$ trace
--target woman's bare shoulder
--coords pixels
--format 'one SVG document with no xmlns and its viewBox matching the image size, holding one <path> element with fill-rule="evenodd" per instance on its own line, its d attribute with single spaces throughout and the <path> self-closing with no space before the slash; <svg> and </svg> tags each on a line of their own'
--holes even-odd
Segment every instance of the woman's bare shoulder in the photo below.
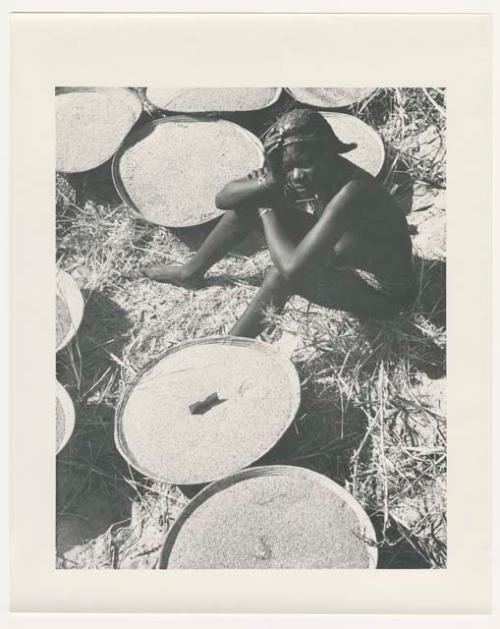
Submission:
<svg viewBox="0 0 500 629">
<path fill-rule="evenodd" d="M 356 173 L 346 178 L 334 196 L 341 196 L 348 199 L 357 200 L 365 196 L 365 194 L 373 187 L 373 182 L 361 174 Z"/>
<path fill-rule="evenodd" d="M 349 187 L 349 189 L 360 191 L 368 189 L 378 183 L 374 177 L 365 170 L 344 158 L 340 158 L 344 185 Z"/>
<path fill-rule="evenodd" d="M 345 184 L 352 194 L 368 195 L 372 203 L 378 201 L 387 203 L 391 205 L 394 200 L 391 194 L 377 178 L 363 169 L 349 162 L 346 172 Z"/>
</svg>

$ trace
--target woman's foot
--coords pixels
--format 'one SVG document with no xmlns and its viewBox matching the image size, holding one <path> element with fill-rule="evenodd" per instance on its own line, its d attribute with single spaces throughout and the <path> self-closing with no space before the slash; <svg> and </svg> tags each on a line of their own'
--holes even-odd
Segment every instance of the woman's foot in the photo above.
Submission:
<svg viewBox="0 0 500 629">
<path fill-rule="evenodd" d="M 142 275 L 157 282 L 167 283 L 191 290 L 195 290 L 203 287 L 204 281 L 203 277 L 190 271 L 187 265 L 158 265 L 160 266 L 146 267 L 141 268 Z"/>
</svg>

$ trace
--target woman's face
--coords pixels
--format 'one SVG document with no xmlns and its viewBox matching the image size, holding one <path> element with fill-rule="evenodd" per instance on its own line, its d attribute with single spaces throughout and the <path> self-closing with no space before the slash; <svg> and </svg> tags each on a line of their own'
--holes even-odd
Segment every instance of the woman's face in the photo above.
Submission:
<svg viewBox="0 0 500 629">
<path fill-rule="evenodd" d="M 281 173 L 284 183 L 299 194 L 305 194 L 308 192 L 316 192 L 327 183 L 331 177 L 333 158 L 325 145 L 309 142 L 290 144 L 284 148 L 283 151 L 281 167 Z"/>
</svg>

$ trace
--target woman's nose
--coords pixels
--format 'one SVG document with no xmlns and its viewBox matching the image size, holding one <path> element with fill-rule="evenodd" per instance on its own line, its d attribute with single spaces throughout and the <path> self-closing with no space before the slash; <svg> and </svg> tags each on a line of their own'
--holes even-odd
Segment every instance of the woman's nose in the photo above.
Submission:
<svg viewBox="0 0 500 629">
<path fill-rule="evenodd" d="M 296 182 L 304 180 L 304 173 L 301 169 L 297 168 L 294 168 L 292 172 L 292 179 L 295 183 Z"/>
</svg>

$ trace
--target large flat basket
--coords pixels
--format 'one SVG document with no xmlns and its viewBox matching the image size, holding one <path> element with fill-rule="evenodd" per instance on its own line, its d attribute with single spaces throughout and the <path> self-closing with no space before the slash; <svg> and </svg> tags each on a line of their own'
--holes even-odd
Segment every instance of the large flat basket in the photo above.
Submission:
<svg viewBox="0 0 500 629">
<path fill-rule="evenodd" d="M 300 383 L 294 365 L 275 347 L 257 340 L 227 336 L 205 338 L 183 343 L 163 354 L 144 369 L 129 386 L 117 410 L 115 436 L 117 448 L 132 466 L 150 478 L 180 485 L 198 485 L 218 479 L 256 462 L 277 443 L 293 421 L 300 403 Z"/>
<path fill-rule="evenodd" d="M 375 568 L 377 564 L 377 552 L 375 531 L 365 511 L 349 492 L 325 476 L 304 468 L 291 466 L 263 466 L 244 470 L 209 485 L 196 495 L 181 513 L 167 534 L 161 553 L 159 569 L 260 569 L 264 568 L 313 569 L 346 569 Z"/>
<path fill-rule="evenodd" d="M 205 117 L 173 116 L 148 123 L 127 137 L 113 159 L 112 174 L 116 189 L 124 202 L 147 221 L 169 227 L 186 227 L 202 224 L 222 215 L 222 211 L 215 206 L 215 195 L 230 181 L 244 176 L 249 172 L 262 166 L 264 161 L 263 147 L 257 137 L 242 127 L 226 120 L 216 120 Z"/>
<path fill-rule="evenodd" d="M 320 112 L 328 122 L 336 134 L 342 142 L 349 143 L 353 142 L 357 144 L 356 148 L 343 155 L 345 158 L 374 176 L 378 175 L 382 169 L 385 161 L 385 150 L 383 142 L 378 133 L 371 127 L 363 121 L 356 117 L 348 114 L 333 112 L 322 111 Z"/>
<path fill-rule="evenodd" d="M 172 112 L 185 113 L 221 112 L 232 112 L 253 111 L 267 108 L 274 104 L 281 94 L 282 88 L 248 88 L 244 87 L 202 88 L 184 87 L 180 88 L 148 87 L 146 91 L 146 97 L 150 103 L 159 109 Z"/>
<path fill-rule="evenodd" d="M 349 107 L 370 97 L 375 92 L 377 88 L 366 87 L 362 88 L 336 87 L 287 87 L 286 90 L 291 96 L 301 104 L 305 104 L 319 108 L 330 108 L 335 109 Z"/>
</svg>

